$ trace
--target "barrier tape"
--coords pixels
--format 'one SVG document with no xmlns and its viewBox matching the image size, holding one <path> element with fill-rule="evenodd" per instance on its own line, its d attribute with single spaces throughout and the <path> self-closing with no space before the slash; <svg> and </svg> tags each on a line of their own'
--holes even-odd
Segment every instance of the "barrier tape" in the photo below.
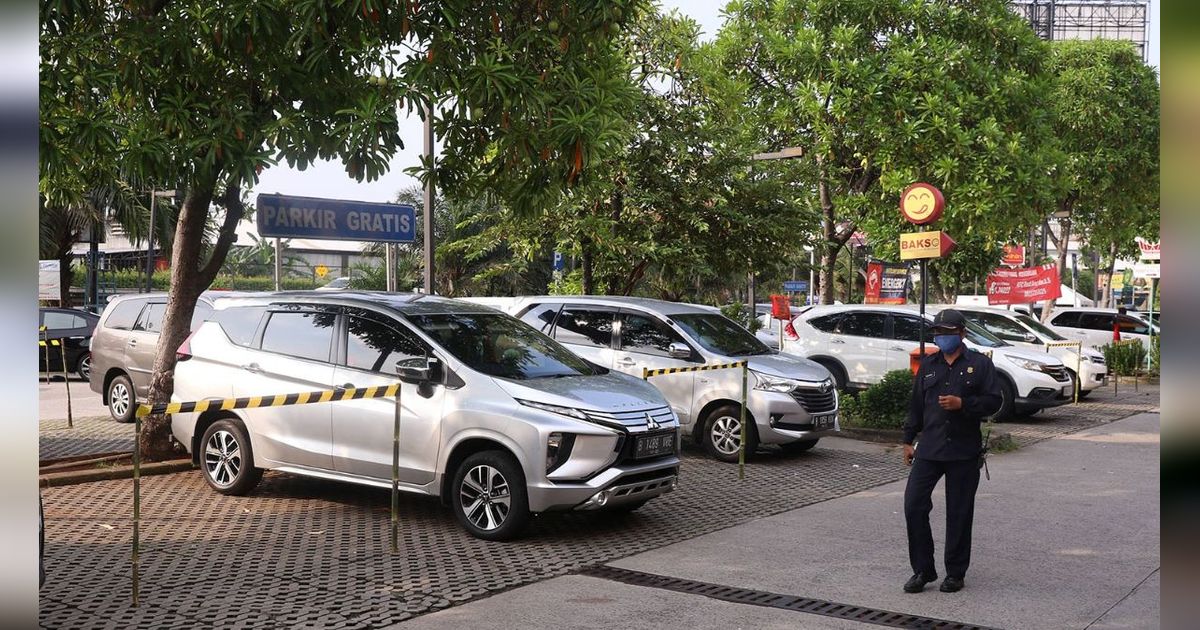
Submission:
<svg viewBox="0 0 1200 630">
<path fill-rule="evenodd" d="M 1074 348 L 1076 354 L 1076 358 L 1073 399 L 1073 404 L 1078 404 L 1079 402 L 1082 385 L 1081 367 L 1082 359 L 1082 341 L 1050 341 L 1045 344 L 1047 353 L 1049 353 L 1051 348 L 1060 347 L 1065 347 Z"/>
<path fill-rule="evenodd" d="M 743 361 L 738 361 L 730 363 L 706 365 L 702 366 L 669 368 L 651 369 L 643 368 L 643 379 L 654 376 L 679 373 L 705 371 L 746 367 L 747 362 Z"/>
<path fill-rule="evenodd" d="M 38 344 L 40 348 L 48 345 L 56 347 L 62 345 L 59 339 L 51 339 L 49 340 L 39 340 Z"/>
<path fill-rule="evenodd" d="M 135 415 L 140 418 L 151 415 L 204 412 L 210 410 L 226 410 L 286 406 L 350 400 L 357 400 L 395 397 L 401 385 L 397 383 L 385 386 L 374 386 L 362 388 L 350 388 L 338 390 L 321 390 L 298 393 L 236 398 L 216 399 L 186 402 L 160 403 L 152 405 L 140 404 Z"/>
<path fill-rule="evenodd" d="M 1082 350 L 1082 341 L 1052 341 L 1046 343 L 1046 347 L 1076 347 Z"/>
</svg>

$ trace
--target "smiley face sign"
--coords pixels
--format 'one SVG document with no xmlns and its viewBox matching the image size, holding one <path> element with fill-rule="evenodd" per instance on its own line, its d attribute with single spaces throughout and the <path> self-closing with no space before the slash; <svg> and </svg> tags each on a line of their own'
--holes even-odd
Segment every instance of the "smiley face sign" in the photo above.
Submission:
<svg viewBox="0 0 1200 630">
<path fill-rule="evenodd" d="M 900 201 L 900 209 L 906 220 L 917 225 L 922 225 L 934 222 L 941 216 L 944 206 L 944 198 L 940 190 L 929 184 L 919 182 L 911 185 L 903 191 Z"/>
</svg>

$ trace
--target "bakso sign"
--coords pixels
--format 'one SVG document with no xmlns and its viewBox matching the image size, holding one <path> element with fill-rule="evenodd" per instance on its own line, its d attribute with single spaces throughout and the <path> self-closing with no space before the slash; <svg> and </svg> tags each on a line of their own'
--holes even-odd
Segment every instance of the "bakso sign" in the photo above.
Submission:
<svg viewBox="0 0 1200 630">
<path fill-rule="evenodd" d="M 412 205 L 378 203 L 266 194 L 258 194 L 256 201 L 256 221 L 259 234 L 264 237 L 367 241 L 380 242 L 413 242 L 415 238 L 415 209 Z"/>
</svg>

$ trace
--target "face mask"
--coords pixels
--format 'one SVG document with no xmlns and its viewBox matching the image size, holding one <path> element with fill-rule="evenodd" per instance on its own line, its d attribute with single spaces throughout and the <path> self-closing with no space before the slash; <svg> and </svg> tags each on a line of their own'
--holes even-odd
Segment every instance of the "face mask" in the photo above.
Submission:
<svg viewBox="0 0 1200 630">
<path fill-rule="evenodd" d="M 945 354 L 953 354 L 962 346 L 962 340 L 960 336 L 956 334 L 935 335 L 933 340 L 936 346 Z"/>
</svg>

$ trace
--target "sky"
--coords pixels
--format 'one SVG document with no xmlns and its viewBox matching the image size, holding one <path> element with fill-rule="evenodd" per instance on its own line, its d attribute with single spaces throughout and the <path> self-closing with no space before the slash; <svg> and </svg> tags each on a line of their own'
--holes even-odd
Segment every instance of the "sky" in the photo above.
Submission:
<svg viewBox="0 0 1200 630">
<path fill-rule="evenodd" d="M 263 171 L 259 184 L 252 192 L 251 199 L 258 193 L 277 193 L 290 195 L 378 202 L 391 202 L 398 191 L 406 187 L 419 185 L 416 179 L 404 172 L 408 168 L 418 165 L 422 147 L 422 121 L 415 113 L 400 124 L 400 134 L 405 148 L 392 160 L 389 172 L 376 181 L 359 183 L 348 176 L 341 162 L 319 162 L 302 172 L 290 168 L 284 163 Z M 719 29 L 722 21 L 720 13 L 726 0 L 661 0 L 661 6 L 666 10 L 675 9 L 697 21 L 700 26 L 703 39 L 712 39 Z M 1148 54 L 1148 65 L 1159 68 L 1159 8 L 1161 0 L 1151 0 Z M 435 143 L 435 153 L 441 143 Z"/>
</svg>

